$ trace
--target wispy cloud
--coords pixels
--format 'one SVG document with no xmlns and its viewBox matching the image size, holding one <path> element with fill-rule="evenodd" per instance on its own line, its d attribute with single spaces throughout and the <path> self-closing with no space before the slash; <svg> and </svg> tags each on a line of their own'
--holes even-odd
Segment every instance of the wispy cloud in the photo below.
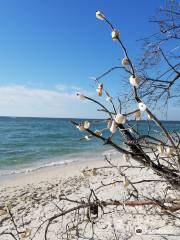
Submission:
<svg viewBox="0 0 180 240">
<path fill-rule="evenodd" d="M 26 116 L 49 117 L 84 117 L 88 118 L 89 117 L 99 116 L 95 110 L 95 106 L 91 104 L 86 101 L 80 101 L 76 98 L 75 93 L 77 91 L 72 91 L 70 94 L 67 90 L 67 86 L 61 87 L 61 91 L 56 88 L 55 90 L 51 90 L 32 88 L 26 86 L 18 85 L 13 86 L 0 86 L 0 116 Z"/>
</svg>

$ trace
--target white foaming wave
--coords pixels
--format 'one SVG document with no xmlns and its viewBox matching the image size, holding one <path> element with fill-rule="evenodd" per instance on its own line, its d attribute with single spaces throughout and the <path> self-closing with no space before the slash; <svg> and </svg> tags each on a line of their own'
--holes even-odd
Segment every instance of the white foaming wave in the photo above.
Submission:
<svg viewBox="0 0 180 240">
<path fill-rule="evenodd" d="M 57 166 L 66 165 L 73 162 L 77 162 L 77 160 L 67 160 L 65 161 L 56 161 L 48 163 L 46 163 L 42 165 L 35 167 L 30 168 L 26 168 L 15 170 L 5 170 L 1 172 L 0 173 L 0 177 L 11 175 L 27 173 L 34 172 L 44 168 L 52 167 Z"/>
</svg>

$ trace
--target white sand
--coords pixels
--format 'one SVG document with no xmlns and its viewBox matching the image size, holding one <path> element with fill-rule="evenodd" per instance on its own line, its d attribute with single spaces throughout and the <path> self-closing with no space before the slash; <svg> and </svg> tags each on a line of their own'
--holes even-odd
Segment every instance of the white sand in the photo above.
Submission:
<svg viewBox="0 0 180 240">
<path fill-rule="evenodd" d="M 39 225 L 46 219 L 59 212 L 59 208 L 66 210 L 78 204 L 68 203 L 64 201 L 59 202 L 59 197 L 64 195 L 69 198 L 75 200 L 80 200 L 83 196 L 85 201 L 90 194 L 90 188 L 94 189 L 99 199 L 104 201 L 109 199 L 118 200 L 124 200 L 132 187 L 125 188 L 123 183 L 119 183 L 95 190 L 99 187 L 116 180 L 123 181 L 123 177 L 119 175 L 117 169 L 102 168 L 96 171 L 97 175 L 93 176 L 83 176 L 82 169 L 87 168 L 98 168 L 104 166 L 109 166 L 106 161 L 93 161 L 78 163 L 74 163 L 59 167 L 54 167 L 42 169 L 25 175 L 15 177 L 11 180 L 2 182 L 0 189 L 0 233 L 4 231 L 8 232 L 13 231 L 13 225 L 8 214 L 3 213 L 2 209 L 8 201 L 12 206 L 11 211 L 14 217 L 19 230 L 23 232 L 25 228 L 31 229 L 31 236 L 23 239 L 31 239 Z M 168 219 L 167 216 L 161 213 L 161 216 L 157 215 L 158 208 L 154 209 L 138 207 L 137 208 L 127 207 L 118 207 L 116 212 L 112 214 L 112 207 L 105 208 L 106 214 L 98 218 L 99 223 L 94 225 L 95 231 L 98 235 L 92 239 L 164 239 L 159 235 L 163 235 L 167 239 L 180 239 L 180 236 L 171 236 L 180 234 L 180 221 Z M 90 239 L 90 235 L 92 224 L 88 224 L 83 237 L 61 236 L 62 231 L 65 231 L 65 227 L 68 223 L 72 224 L 74 217 L 73 213 L 64 218 L 62 222 L 60 218 L 50 226 L 49 230 L 48 239 L 56 240 L 57 239 Z M 160 197 L 164 196 L 165 187 L 164 183 L 158 183 L 150 182 L 136 185 L 137 189 L 141 191 L 145 197 Z M 149 170 L 132 169 L 125 173 L 130 176 L 130 181 L 136 181 L 144 179 L 158 179 L 158 176 L 154 174 Z M 40 240 L 44 239 L 44 227 L 32 239 Z M 10 235 L 2 235 L 0 240 L 8 240 L 13 238 Z M 135 230 L 140 227 L 143 231 L 142 235 L 136 235 Z M 118 164 L 126 164 L 122 160 L 118 159 Z"/>
</svg>

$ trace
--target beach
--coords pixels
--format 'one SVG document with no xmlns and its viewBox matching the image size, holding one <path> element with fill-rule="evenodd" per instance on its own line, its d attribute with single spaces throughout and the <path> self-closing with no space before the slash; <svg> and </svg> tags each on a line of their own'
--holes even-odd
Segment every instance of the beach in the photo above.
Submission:
<svg viewBox="0 0 180 240">
<path fill-rule="evenodd" d="M 21 234 L 21 239 L 35 239 L 39 240 L 44 239 L 45 233 L 46 220 L 61 211 L 64 211 L 78 205 L 76 203 L 60 199 L 65 197 L 74 201 L 80 201 L 80 199 L 88 199 L 92 188 L 100 200 L 119 200 L 125 199 L 129 190 L 129 186 L 125 186 L 123 177 L 119 175 L 117 169 L 111 167 L 104 159 L 92 161 L 76 162 L 62 166 L 50 167 L 38 170 L 34 172 L 24 174 L 12 178 L 12 179 L 3 181 L 0 187 L 0 233 L 5 232 L 16 232 L 10 216 L 4 209 L 5 206 L 9 206 L 15 222 L 20 232 L 26 231 L 26 235 Z M 118 211 L 112 212 L 112 207 L 105 208 L 105 214 L 99 218 L 99 224 L 95 225 L 95 230 L 98 237 L 93 239 L 115 239 L 113 231 L 116 230 L 117 239 L 162 239 L 160 236 L 164 234 L 169 239 L 179 239 L 173 234 L 179 234 L 180 221 L 177 219 L 170 223 L 168 217 L 162 214 L 157 214 L 158 209 L 149 209 L 141 207 L 137 209 L 133 207 L 125 206 L 119 206 Z M 80 235 L 75 237 L 65 234 L 67 225 L 72 223 L 74 218 L 74 211 L 63 218 L 56 219 L 50 227 L 47 239 L 90 239 L 92 223 L 87 226 L 83 236 Z M 158 197 L 163 196 L 165 187 L 163 182 L 152 182 L 139 183 L 137 187 L 145 196 Z M 158 180 L 159 176 L 153 174 L 151 170 L 142 170 L 137 164 L 133 162 L 133 166 L 138 168 L 133 168 L 128 173 L 131 181 L 145 179 Z M 132 160 L 125 162 L 120 155 L 112 162 L 121 165 L 132 165 Z M 13 239 L 11 235 L 0 235 L 0 240 L 6 240 Z M 136 229 L 141 229 L 141 234 L 136 233 Z M 41 228 L 37 228 L 45 221 Z M 81 212 L 82 216 L 86 213 Z"/>
</svg>

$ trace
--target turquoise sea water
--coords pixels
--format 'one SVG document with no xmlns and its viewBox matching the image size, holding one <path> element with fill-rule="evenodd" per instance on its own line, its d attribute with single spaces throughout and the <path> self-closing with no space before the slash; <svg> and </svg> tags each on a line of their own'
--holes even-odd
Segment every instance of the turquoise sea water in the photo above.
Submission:
<svg viewBox="0 0 180 240">
<path fill-rule="evenodd" d="M 99 141 L 94 139 L 90 141 L 78 141 L 85 134 L 79 131 L 70 123 L 70 119 L 61 119 L 39 118 L 22 118 L 0 117 L 0 176 L 12 174 L 17 172 L 23 172 L 43 167 L 43 166 L 56 165 L 89 158 L 90 159 L 99 158 L 103 159 L 103 154 L 110 150 L 110 146 L 105 146 Z M 169 131 L 175 130 L 180 133 L 180 122 L 170 122 L 163 122 Z M 146 122 L 141 121 L 139 124 L 139 128 L 142 133 L 146 133 L 148 129 Z M 101 129 L 107 125 L 98 122 L 94 124 L 94 129 Z M 159 135 L 159 129 L 152 123 L 155 135 Z M 120 140 L 117 136 L 115 141 L 120 142 Z M 76 120 L 80 122 L 82 120 Z"/>
</svg>

